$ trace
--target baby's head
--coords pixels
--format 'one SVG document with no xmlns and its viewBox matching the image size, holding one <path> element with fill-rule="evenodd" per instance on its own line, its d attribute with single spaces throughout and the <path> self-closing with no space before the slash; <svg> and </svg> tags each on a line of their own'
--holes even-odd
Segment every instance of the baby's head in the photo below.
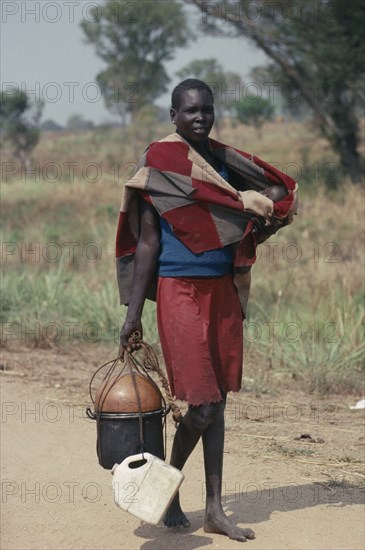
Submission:
<svg viewBox="0 0 365 550">
<path fill-rule="evenodd" d="M 270 187 L 269 187 L 262 191 L 260 193 L 272 200 L 275 203 L 281 201 L 288 193 L 287 189 L 284 186 L 280 185 L 275 185 Z"/>
</svg>

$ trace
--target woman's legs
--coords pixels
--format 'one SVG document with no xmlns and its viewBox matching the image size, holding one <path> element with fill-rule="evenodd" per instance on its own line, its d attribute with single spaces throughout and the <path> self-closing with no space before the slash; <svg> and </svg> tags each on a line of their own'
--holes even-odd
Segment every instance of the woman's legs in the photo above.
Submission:
<svg viewBox="0 0 365 550">
<path fill-rule="evenodd" d="M 221 501 L 222 493 L 222 480 L 224 437 L 225 433 L 224 418 L 224 413 L 225 401 L 222 401 L 221 411 L 203 433 L 202 436 L 204 455 L 204 459 L 206 482 L 206 508 L 204 528 L 206 532 L 226 534 L 231 539 L 242 541 L 255 538 L 254 532 L 250 529 L 241 529 L 230 522 L 223 510 Z"/>
<path fill-rule="evenodd" d="M 160 338 L 172 391 L 177 397 L 190 403 L 213 402 L 196 406 L 190 406 L 175 435 L 170 464 L 181 470 L 202 435 L 203 441 L 207 494 L 205 529 L 211 532 L 223 533 L 238 540 L 255 537 L 251 530 L 243 531 L 232 525 L 224 514 L 221 504 L 222 470 L 223 461 L 225 396 L 221 388 L 237 391 L 240 387 L 242 371 L 242 314 L 237 292 L 231 275 L 217 279 L 171 278 L 160 278 L 158 283 L 157 312 Z M 164 524 L 170 527 L 183 525 L 187 527 L 191 524 L 182 512 L 178 493 L 166 513 Z"/>
<path fill-rule="evenodd" d="M 217 403 L 205 404 L 198 406 L 190 406 L 187 412 L 180 423 L 176 432 L 173 444 L 170 463 L 173 466 L 181 470 L 195 447 L 199 439 L 208 426 L 212 423 L 221 410 L 223 401 Z M 164 520 L 165 525 L 169 527 L 180 526 L 188 527 L 190 523 L 181 509 L 179 499 L 179 493 L 177 493 L 166 514 Z"/>
<path fill-rule="evenodd" d="M 175 435 L 170 463 L 178 469 L 182 469 L 201 436 L 203 443 L 206 484 L 206 512 L 204 530 L 208 532 L 224 534 L 233 539 L 243 541 L 247 538 L 254 538 L 254 532 L 250 529 L 241 529 L 231 523 L 223 511 L 221 500 L 224 439 L 225 432 L 224 421 L 225 398 L 221 401 L 213 404 L 190 407 L 180 424 Z M 171 504 L 164 519 L 165 525 L 169 527 L 182 526 L 189 527 L 190 523 L 181 509 L 178 493 Z"/>
</svg>

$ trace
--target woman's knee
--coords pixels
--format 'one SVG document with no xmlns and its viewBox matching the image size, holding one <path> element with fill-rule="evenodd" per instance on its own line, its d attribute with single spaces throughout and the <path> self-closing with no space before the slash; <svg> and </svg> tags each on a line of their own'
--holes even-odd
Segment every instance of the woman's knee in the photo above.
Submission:
<svg viewBox="0 0 365 550">
<path fill-rule="evenodd" d="M 189 411 L 191 415 L 191 419 L 197 429 L 203 430 L 209 426 L 213 422 L 217 416 L 224 413 L 225 401 L 221 401 L 215 403 L 207 404 L 203 404 L 199 406 L 190 406 Z"/>
</svg>

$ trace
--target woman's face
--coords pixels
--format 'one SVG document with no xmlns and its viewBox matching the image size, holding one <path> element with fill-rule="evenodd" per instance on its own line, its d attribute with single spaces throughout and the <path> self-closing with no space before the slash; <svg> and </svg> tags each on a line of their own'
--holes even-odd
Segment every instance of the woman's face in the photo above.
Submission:
<svg viewBox="0 0 365 550">
<path fill-rule="evenodd" d="M 204 89 L 188 89 L 183 92 L 180 106 L 178 110 L 170 109 L 171 120 L 176 124 L 177 131 L 182 137 L 192 144 L 196 144 L 204 142 L 208 137 L 214 122 L 214 107 L 211 95 Z"/>
</svg>

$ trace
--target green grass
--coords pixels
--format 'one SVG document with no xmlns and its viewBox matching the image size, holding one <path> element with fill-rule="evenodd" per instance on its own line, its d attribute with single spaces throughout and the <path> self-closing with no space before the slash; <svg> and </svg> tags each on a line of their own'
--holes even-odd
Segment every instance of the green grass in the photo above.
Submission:
<svg viewBox="0 0 365 550">
<path fill-rule="evenodd" d="M 82 274 L 69 272 L 61 265 L 46 272 L 32 270 L 21 273 L 16 277 L 8 275 L 3 275 L 1 320 L 2 326 L 2 341 L 5 345 L 19 338 L 23 343 L 40 345 L 67 344 L 77 341 L 88 343 L 109 342 L 117 347 L 119 332 L 125 316 L 125 308 L 118 307 L 118 298 L 116 284 L 112 279 L 95 285 L 95 279 L 86 280 Z M 148 341 L 156 343 L 157 335 L 154 320 L 154 304 L 147 302 L 144 313 L 144 321 L 145 336 Z"/>
<path fill-rule="evenodd" d="M 363 464 L 365 463 L 361 460 L 354 457 L 348 455 L 344 455 L 343 457 L 338 458 L 338 462 L 350 463 L 359 464 Z"/>
<path fill-rule="evenodd" d="M 306 456 L 311 456 L 315 454 L 315 451 L 311 449 L 303 448 L 290 448 L 279 444 L 275 442 L 268 448 L 269 453 L 270 452 L 276 452 L 282 454 L 282 455 L 287 457 Z"/>
</svg>

